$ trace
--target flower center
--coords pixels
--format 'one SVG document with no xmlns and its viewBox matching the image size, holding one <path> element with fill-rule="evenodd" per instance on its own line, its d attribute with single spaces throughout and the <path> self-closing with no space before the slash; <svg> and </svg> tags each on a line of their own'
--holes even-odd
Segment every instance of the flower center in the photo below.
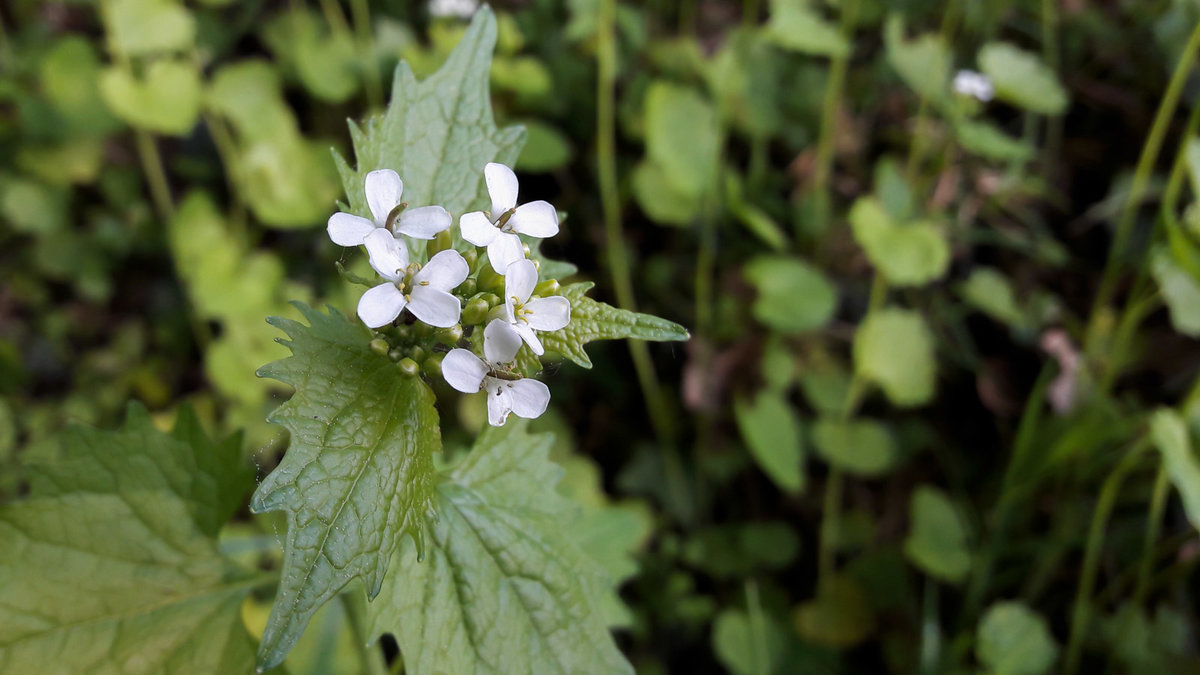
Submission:
<svg viewBox="0 0 1200 675">
<path fill-rule="evenodd" d="M 428 281 L 421 281 L 414 285 L 413 278 L 417 272 L 421 269 L 420 263 L 410 263 L 404 271 L 403 269 L 403 275 L 400 280 L 396 282 L 396 286 L 407 302 L 409 300 L 412 289 L 417 285 L 422 286 L 430 285 Z M 396 271 L 397 276 L 401 276 L 402 270 L 398 269 Z"/>
<path fill-rule="evenodd" d="M 512 233 L 512 228 L 508 224 L 516 209 L 515 206 L 505 212 L 496 220 L 495 225 L 502 231 Z"/>
</svg>

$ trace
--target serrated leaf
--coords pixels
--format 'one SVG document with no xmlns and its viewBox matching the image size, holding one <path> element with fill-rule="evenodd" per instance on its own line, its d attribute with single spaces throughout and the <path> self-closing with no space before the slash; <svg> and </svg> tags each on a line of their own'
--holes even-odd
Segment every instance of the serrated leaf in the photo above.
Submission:
<svg viewBox="0 0 1200 675">
<path fill-rule="evenodd" d="M 546 349 L 557 352 L 581 367 L 591 368 L 591 361 L 582 347 L 593 340 L 630 338 L 651 341 L 684 341 L 690 338 L 688 331 L 678 324 L 652 315 L 627 311 L 593 300 L 584 294 L 595 285 L 591 282 L 580 282 L 564 286 L 560 294 L 571 302 L 571 319 L 569 324 L 561 330 L 539 335 Z"/>
<path fill-rule="evenodd" d="M 923 484 L 915 490 L 912 496 L 910 507 L 911 530 L 904 543 L 904 552 L 911 562 L 928 574 L 951 583 L 959 583 L 964 580 L 970 569 L 971 558 L 967 545 L 967 532 L 953 502 L 942 491 Z"/>
<path fill-rule="evenodd" d="M 143 407 L 131 404 L 125 426 L 115 433 L 70 426 L 49 450 L 39 454 L 31 472 L 31 491 L 27 498 L 0 508 L 0 622 L 0 673 L 67 672 L 81 673 L 248 672 L 253 664 L 253 645 L 241 623 L 240 604 L 253 585 L 218 553 L 215 534 L 252 484 L 236 437 L 217 444 L 204 436 L 190 410 L 182 410 L 175 431 L 170 435 L 157 431 Z"/>
<path fill-rule="evenodd" d="M 516 160 L 525 137 L 522 127 L 496 128 L 489 99 L 489 72 L 496 35 L 496 23 L 492 11 L 485 5 L 477 11 L 461 41 L 438 71 L 419 83 L 408 63 L 402 62 L 394 71 L 392 101 L 384 115 L 370 120 L 362 127 L 351 123 L 351 136 L 357 166 L 353 170 L 341 155 L 335 157 L 352 213 L 369 216 L 363 187 L 366 174 L 375 169 L 388 168 L 397 171 L 403 180 L 405 201 L 414 206 L 440 204 L 456 216 L 489 206 L 482 170 L 486 163 L 494 161 L 511 166 Z"/>
<path fill-rule="evenodd" d="M 1033 112 L 1049 115 L 1059 115 L 1066 111 L 1068 98 L 1053 71 L 1036 55 L 1004 42 L 986 44 L 978 54 L 979 69 L 992 80 L 996 98 Z"/>
<path fill-rule="evenodd" d="M 296 393 L 269 418 L 291 433 L 291 444 L 280 465 L 261 483 L 250 504 L 256 513 L 280 510 L 287 512 L 288 529 L 280 588 L 259 651 L 260 668 L 277 666 L 294 643 L 315 611 L 355 578 L 363 579 L 369 598 L 378 594 L 389 562 L 403 535 L 420 536 L 422 520 L 432 507 L 433 453 L 440 450 L 440 435 L 432 391 L 419 377 L 404 377 L 390 359 L 369 349 L 371 336 L 367 328 L 331 309 L 328 315 L 298 304 L 309 325 L 274 317 L 271 322 L 289 335 L 292 357 L 262 367 L 261 374 L 293 386 Z"/>
<path fill-rule="evenodd" d="M 746 264 L 744 275 L 758 291 L 751 308 L 752 314 L 761 323 L 773 329 L 788 333 L 799 333 L 819 329 L 829 321 L 837 305 L 836 289 L 819 269 L 800 259 L 779 255 L 769 256 L 758 256 Z"/>
<path fill-rule="evenodd" d="M 1151 435 L 1162 456 L 1169 478 L 1181 497 L 1188 520 L 1195 528 L 1200 529 L 1200 460 L 1193 448 L 1187 427 L 1178 413 L 1167 409 L 1161 409 L 1155 413 L 1151 421 Z"/>
<path fill-rule="evenodd" d="M 905 407 L 917 406 L 928 402 L 934 394 L 936 369 L 933 338 L 924 319 L 916 312 L 895 308 L 887 308 L 869 316 L 859 327 L 854 340 L 853 350 L 856 370 L 870 381 L 880 386 L 894 405 Z"/>
<path fill-rule="evenodd" d="M 889 283 L 899 286 L 920 286 L 945 276 L 949 263 L 949 248 L 942 234 L 934 225 L 925 222 L 895 223 L 876 197 L 865 197 L 856 201 L 848 216 L 856 240 L 874 266 L 884 273 Z"/>
<path fill-rule="evenodd" d="M 802 468 L 803 452 L 799 419 L 794 410 L 788 404 L 781 391 L 759 391 L 753 399 L 737 398 L 734 403 L 735 416 L 740 433 L 752 456 L 765 473 L 783 490 L 797 494 L 804 489 L 805 482 Z"/>
<path fill-rule="evenodd" d="M 478 439 L 470 455 L 440 482 L 434 494 L 439 518 L 428 526 L 428 552 L 423 562 L 406 566 L 405 573 L 388 575 L 379 598 L 368 607 L 372 636 L 390 632 L 398 640 L 406 671 L 414 674 L 486 672 L 539 673 L 621 673 L 633 671 L 609 635 L 601 600 L 612 584 L 602 568 L 584 556 L 566 533 L 579 514 L 578 507 L 554 490 L 562 470 L 546 459 L 554 437 L 526 434 L 524 424 L 512 419 L 506 426 L 488 428 Z M 398 555 L 411 560 L 413 546 L 406 542 Z"/>
<path fill-rule="evenodd" d="M 988 672 L 997 675 L 1039 675 L 1049 672 L 1057 659 L 1059 649 L 1044 618 L 1021 602 L 998 602 L 988 609 L 978 627 L 976 653 L 980 662 L 988 668 Z"/>
</svg>

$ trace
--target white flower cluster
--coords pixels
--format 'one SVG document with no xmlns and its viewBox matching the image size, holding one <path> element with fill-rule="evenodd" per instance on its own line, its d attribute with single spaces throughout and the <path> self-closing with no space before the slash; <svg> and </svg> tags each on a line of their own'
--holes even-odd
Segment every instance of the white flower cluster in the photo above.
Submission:
<svg viewBox="0 0 1200 675">
<path fill-rule="evenodd" d="M 470 326 L 483 331 L 483 358 L 457 345 L 464 333 L 457 327 L 463 316 L 464 295 L 475 292 L 475 282 L 467 278 L 477 270 L 478 252 L 469 251 L 471 261 L 449 246 L 433 254 L 424 265 L 410 261 L 408 239 L 428 240 L 437 238 L 451 228 L 453 218 L 441 205 L 410 208 L 402 201 L 403 183 L 395 171 L 385 169 L 369 172 L 363 189 L 373 219 L 338 212 L 328 219 L 328 236 L 341 246 L 366 246 L 370 265 L 384 281 L 363 293 L 356 313 L 369 328 L 388 330 L 407 309 L 414 319 L 431 327 L 455 330 L 440 334 L 452 349 L 433 364 L 452 387 L 465 393 L 487 391 L 489 423 L 501 426 L 511 412 L 529 419 L 543 414 L 551 396 L 545 384 L 515 372 L 516 356 L 523 343 L 539 357 L 545 350 L 536 333 L 561 330 L 570 323 L 570 301 L 558 295 L 538 296 L 539 272 L 517 234 L 543 239 L 558 234 L 558 213 L 548 202 L 538 201 L 517 205 L 518 181 L 510 167 L 490 162 L 483 170 L 492 209 L 463 215 L 458 222 L 462 239 L 486 250 L 489 264 L 496 273 L 503 276 L 504 297 L 498 300 L 494 294 L 479 293 L 473 303 L 490 311 L 472 313 Z M 410 352 L 429 356 L 429 345 L 410 347 Z M 488 313 L 494 317 L 483 328 Z"/>
</svg>

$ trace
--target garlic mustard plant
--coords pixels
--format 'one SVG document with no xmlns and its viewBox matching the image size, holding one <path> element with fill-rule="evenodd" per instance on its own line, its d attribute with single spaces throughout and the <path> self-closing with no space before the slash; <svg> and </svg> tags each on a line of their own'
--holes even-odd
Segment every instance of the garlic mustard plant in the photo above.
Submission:
<svg viewBox="0 0 1200 675">
<path fill-rule="evenodd" d="M 488 422 L 494 426 L 502 426 L 510 413 L 529 419 L 536 418 L 546 411 L 550 397 L 548 386 L 535 379 L 522 377 L 513 371 L 516 355 L 522 345 L 522 338 L 502 319 L 493 319 L 484 330 L 483 359 L 466 349 L 457 348 L 450 351 L 442 361 L 442 375 L 454 389 L 466 393 L 487 392 Z"/>
<path fill-rule="evenodd" d="M 989 102 L 994 97 L 994 87 L 991 80 L 988 76 L 978 72 L 969 70 L 960 70 L 956 74 L 953 81 L 953 88 L 957 93 L 974 98 L 982 102 Z"/>
<path fill-rule="evenodd" d="M 562 296 L 532 297 L 538 285 L 538 269 L 532 261 L 524 259 L 510 264 L 505 273 L 505 295 L 504 304 L 506 317 L 514 332 L 539 356 L 544 353 L 544 347 L 535 332 L 539 331 L 555 331 L 563 328 L 569 323 L 571 310 L 570 302 Z"/>
<path fill-rule="evenodd" d="M 357 246 L 363 244 L 366 237 L 375 230 L 382 229 L 397 235 L 404 235 L 418 239 L 431 239 L 451 226 L 452 218 L 442 206 L 426 206 L 409 209 L 401 199 L 403 192 L 403 183 L 396 171 L 385 169 L 370 172 L 365 178 L 365 194 L 373 219 L 342 212 L 333 214 L 328 220 L 327 231 L 333 241 L 342 246 Z"/>
<path fill-rule="evenodd" d="M 449 327 L 457 323 L 461 312 L 460 300 L 449 292 L 465 280 L 469 271 L 467 263 L 457 251 L 447 250 L 434 255 L 425 266 L 409 262 L 406 246 L 381 227 L 368 234 L 364 242 L 369 253 L 371 266 L 387 281 L 366 291 L 361 298 L 358 307 L 358 315 L 370 328 L 378 328 L 394 321 L 406 307 L 418 319 L 432 326 Z"/>
<path fill-rule="evenodd" d="M 510 167 L 496 163 L 488 163 L 484 170 L 486 183 L 491 203 L 491 210 L 487 212 L 480 211 L 464 214 L 460 219 L 461 232 L 464 239 L 480 247 L 486 247 L 490 263 L 496 273 L 503 275 L 512 263 L 524 258 L 523 246 L 518 234 L 542 239 L 554 236 L 560 230 L 557 212 L 552 205 L 542 199 L 517 206 L 518 180 Z"/>
</svg>

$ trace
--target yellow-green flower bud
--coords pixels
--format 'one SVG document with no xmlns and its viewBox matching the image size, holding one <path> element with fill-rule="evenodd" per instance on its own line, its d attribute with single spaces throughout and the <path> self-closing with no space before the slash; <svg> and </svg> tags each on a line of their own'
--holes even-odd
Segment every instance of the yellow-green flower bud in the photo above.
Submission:
<svg viewBox="0 0 1200 675">
<path fill-rule="evenodd" d="M 461 323 L 467 325 L 478 325 L 482 324 L 487 315 L 490 305 L 487 300 L 481 297 L 477 297 L 467 302 L 461 314 Z"/>
<path fill-rule="evenodd" d="M 370 342 L 369 346 L 372 352 L 382 355 L 387 355 L 389 351 L 389 344 L 385 339 L 377 337 Z"/>
<path fill-rule="evenodd" d="M 397 367 L 404 376 L 408 377 L 412 377 L 417 375 L 419 371 L 419 366 L 417 362 L 410 358 L 404 357 L 397 362 Z"/>
<path fill-rule="evenodd" d="M 441 365 L 445 355 L 444 353 L 433 353 L 422 362 L 421 369 L 423 373 L 432 378 L 441 378 Z"/>
<path fill-rule="evenodd" d="M 463 330 L 461 324 L 457 324 L 447 328 L 439 328 L 435 333 L 435 339 L 442 344 L 449 346 L 454 346 L 463 338 Z"/>
</svg>

